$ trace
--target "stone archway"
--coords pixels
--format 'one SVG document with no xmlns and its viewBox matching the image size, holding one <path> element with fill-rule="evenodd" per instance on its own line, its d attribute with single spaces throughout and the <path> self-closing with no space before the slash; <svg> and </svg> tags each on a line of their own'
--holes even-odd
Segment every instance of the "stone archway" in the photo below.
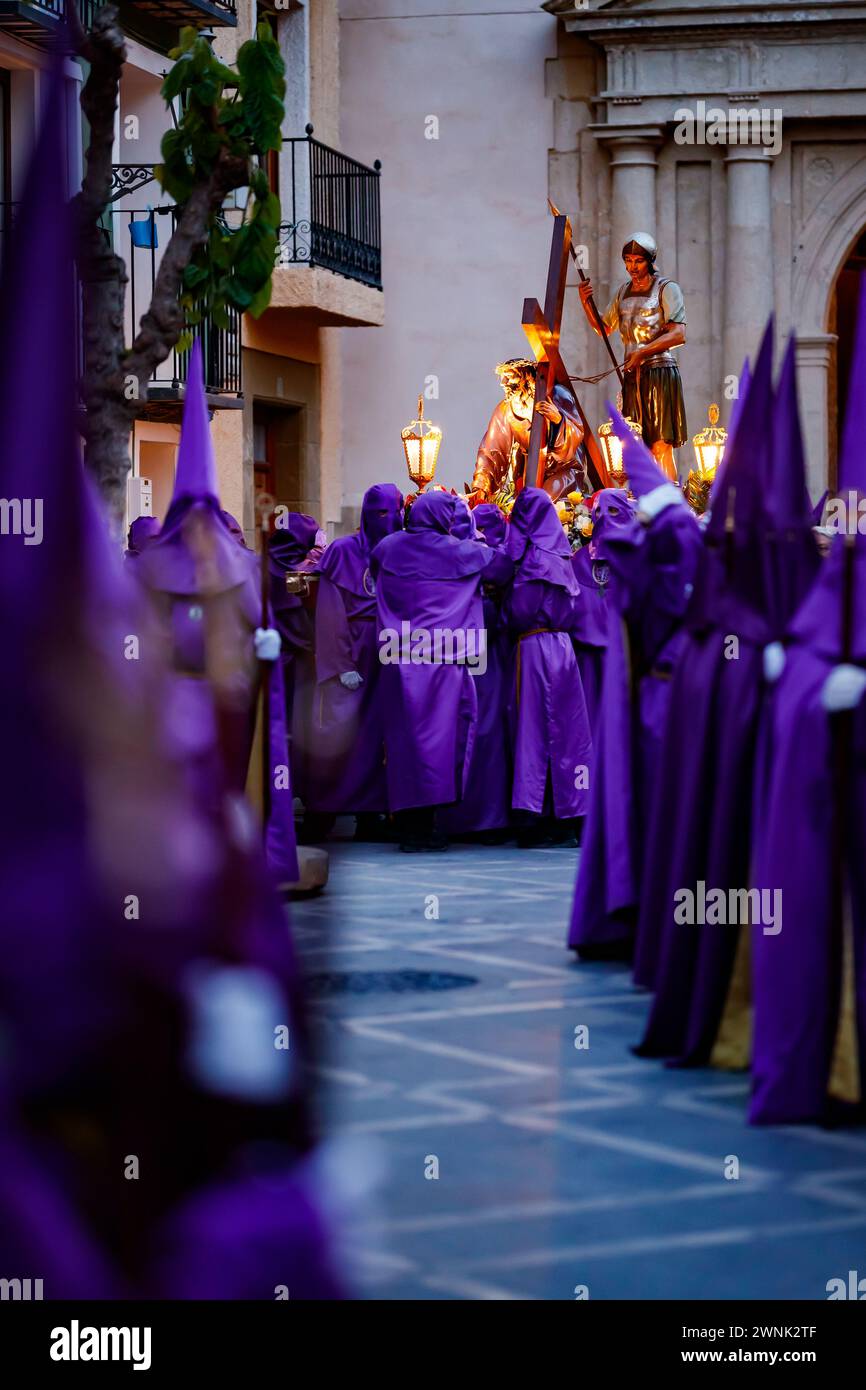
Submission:
<svg viewBox="0 0 866 1390">
<path fill-rule="evenodd" d="M 837 401 L 837 288 L 839 279 L 858 244 L 866 223 L 866 154 L 851 165 L 832 186 L 802 226 L 797 237 L 792 288 L 792 325 L 796 335 L 799 385 L 809 471 L 808 480 L 811 493 L 815 498 L 836 479 Z"/>
</svg>

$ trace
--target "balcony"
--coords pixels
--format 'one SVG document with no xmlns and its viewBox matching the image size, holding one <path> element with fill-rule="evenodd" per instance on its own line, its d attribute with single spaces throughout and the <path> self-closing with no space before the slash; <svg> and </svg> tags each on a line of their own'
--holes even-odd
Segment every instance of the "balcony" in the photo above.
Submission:
<svg viewBox="0 0 866 1390">
<path fill-rule="evenodd" d="M 321 326 L 376 325 L 383 323 L 380 191 L 380 162 L 370 168 L 313 138 L 313 126 L 307 125 L 305 137 L 286 137 L 278 175 L 272 172 L 272 182 L 281 199 L 284 221 L 281 225 L 270 313 L 293 309 Z"/>
<path fill-rule="evenodd" d="M 102 218 L 103 233 L 125 264 L 128 280 L 125 305 L 125 343 L 131 346 L 143 314 L 149 306 L 161 257 L 170 238 L 178 213 L 175 205 L 122 207 L 111 205 Z M 240 317 L 232 312 L 229 329 L 221 329 L 207 318 L 195 330 L 202 344 L 206 394 L 211 409 L 241 409 L 243 405 Z M 171 422 L 179 420 L 182 414 L 183 388 L 187 378 L 189 353 L 174 350 L 158 368 L 148 383 L 148 400 L 141 408 L 141 418 Z M 15 219 L 18 204 L 0 202 L 0 258 L 2 262 L 5 241 Z M 80 347 L 78 369 L 83 370 L 83 351 Z M 128 195 L 122 188 L 116 199 L 123 199 Z M 147 168 L 152 166 L 133 166 L 142 171 Z"/>
<path fill-rule="evenodd" d="M 30 45 L 41 48 L 50 48 L 64 23 L 68 0 L 0 0 L 0 31 Z M 100 0 L 79 0 L 79 13 L 85 28 L 89 26 L 96 11 L 100 6 Z"/>
<path fill-rule="evenodd" d="M 125 334 L 127 345 L 133 341 L 142 316 L 149 306 L 161 257 L 176 225 L 178 210 L 174 205 L 158 205 L 161 192 L 155 185 L 153 204 L 144 207 L 144 198 L 136 197 L 136 207 L 125 205 L 130 193 L 129 170 L 138 176 L 131 186 L 137 192 L 153 178 L 151 166 L 116 166 L 114 173 L 115 190 L 114 201 L 102 218 L 104 233 L 125 263 L 128 279 L 125 310 Z M 211 408 L 242 408 L 242 358 L 239 314 L 231 313 L 229 329 L 220 328 L 207 318 L 195 330 L 202 344 L 206 394 Z M 189 353 L 174 350 L 157 369 L 148 385 L 148 400 L 142 411 L 143 417 L 152 420 L 173 421 L 180 418 L 184 386 L 187 377 Z"/>
<path fill-rule="evenodd" d="M 178 30 L 187 24 L 200 28 L 209 26 L 232 27 L 237 25 L 236 0 L 118 0 L 123 28 L 126 33 L 162 51 L 166 51 L 176 42 Z M 68 0 L 0 0 L 0 31 L 33 46 L 47 48 L 52 45 L 65 20 Z M 96 12 L 107 0 L 78 0 L 78 10 L 85 28 L 89 27 Z"/>
</svg>

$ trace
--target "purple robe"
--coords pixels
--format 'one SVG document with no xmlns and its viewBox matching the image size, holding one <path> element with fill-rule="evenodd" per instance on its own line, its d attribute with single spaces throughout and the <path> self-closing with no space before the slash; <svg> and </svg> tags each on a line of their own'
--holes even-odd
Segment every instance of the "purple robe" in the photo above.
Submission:
<svg viewBox="0 0 866 1390">
<path fill-rule="evenodd" d="M 306 808 L 316 814 L 371 813 L 388 811 L 382 702 L 380 696 L 381 667 L 378 656 L 376 592 L 371 573 L 371 554 L 380 541 L 402 528 L 403 497 L 394 484 L 379 484 L 366 490 L 361 509 L 361 527 L 357 534 L 336 539 L 327 548 L 316 567 L 319 578 L 315 623 L 315 684 L 311 691 L 312 700 L 305 796 Z M 339 678 L 349 672 L 359 673 L 363 682 L 354 690 L 344 687 Z"/>
<path fill-rule="evenodd" d="M 437 825 L 446 835 L 469 834 L 500 830 L 508 826 L 511 816 L 512 761 L 508 703 L 511 662 L 511 643 L 502 611 L 502 589 L 495 585 L 482 584 L 484 629 L 486 633 L 486 670 L 474 676 L 478 707 L 474 745 L 465 781 L 463 800 L 442 810 L 437 817 Z M 506 519 L 496 504 L 482 504 L 472 512 L 459 497 L 451 535 L 474 537 L 496 551 L 505 543 Z"/>
<path fill-rule="evenodd" d="M 316 519 L 305 514 L 291 512 L 280 519 L 268 542 L 268 564 L 270 576 L 270 596 L 274 622 L 281 635 L 280 661 L 282 669 L 293 793 L 306 801 L 307 752 L 310 746 L 309 730 L 315 674 L 314 652 L 315 618 L 311 602 L 287 591 L 286 580 L 288 574 L 313 572 L 323 550 L 316 544 L 320 533 Z"/>
<path fill-rule="evenodd" d="M 88 488 L 78 453 L 75 401 L 72 236 L 65 187 L 65 80 L 50 74 L 49 100 L 3 263 L 0 290 L 0 479 L 4 496 L 45 498 L 43 544 L 29 546 L 15 533 L 0 545 L 0 598 L 5 658 L 0 668 L 0 735 L 9 753 L 0 791 L 4 832 L 0 842 L 0 1021 L 8 1082 L 0 1093 L 0 1264 L 7 1275 L 44 1278 L 46 1298 L 108 1298 L 140 1295 L 146 1285 L 151 1241 L 175 1202 L 246 1163 L 256 1142 L 279 1144 L 289 1161 L 310 1144 L 303 1022 L 290 937 L 254 837 L 239 815 L 213 822 L 184 791 L 173 755 L 183 740 L 170 712 L 160 640 L 138 587 L 110 541 L 106 520 Z M 279 1068 L 279 1102 L 269 1105 L 206 1094 L 185 1057 L 191 1022 L 186 972 L 204 962 L 251 966 L 271 982 L 277 1016 L 288 1024 L 294 1053 Z M 117 1155 L 138 1154 L 144 1179 L 130 1202 L 129 1184 L 117 1182 Z M 246 1255 L 241 1238 L 222 1254 L 229 1261 Z M 288 1232 L 282 1249 L 286 1269 L 295 1258 Z M 52 409 L 44 409 L 44 380 L 51 381 Z M 214 1235 L 200 1226 L 196 1239 Z"/>
<path fill-rule="evenodd" d="M 128 529 L 127 546 L 125 555 L 128 560 L 137 557 L 145 547 L 160 532 L 160 523 L 157 517 L 143 515 L 132 521 Z"/>
<path fill-rule="evenodd" d="M 766 535 L 776 531 L 777 507 L 785 496 L 778 470 L 795 476 L 799 517 L 788 515 L 787 529 L 810 542 L 811 518 L 806 508 L 801 453 L 787 449 L 783 458 L 771 458 L 769 441 L 782 433 L 782 419 L 772 422 L 772 327 L 767 332 L 740 418 L 744 433 L 735 436 L 707 536 L 708 548 L 689 623 L 688 646 L 677 672 L 666 739 L 669 753 L 680 729 L 688 728 L 688 755 L 673 766 L 668 759 L 657 803 L 654 845 L 666 830 L 669 852 L 659 877 L 667 886 L 645 897 L 647 941 L 658 940 L 655 999 L 640 1053 L 676 1059 L 680 1065 L 701 1065 L 708 1062 L 724 1010 L 740 935 L 738 925 L 706 923 L 698 927 L 676 921 L 675 895 L 681 888 L 730 891 L 749 888 L 753 794 L 764 700 L 763 648 L 780 633 L 789 615 L 784 606 L 810 581 L 811 573 L 799 567 L 800 550 L 786 542 L 767 546 Z M 784 399 L 784 419 L 794 425 L 797 404 Z M 793 351 L 789 347 L 786 379 L 793 384 Z M 729 514 L 735 519 L 732 536 L 720 522 Z M 756 449 L 753 440 L 765 440 L 765 447 Z"/>
<path fill-rule="evenodd" d="M 690 510 L 682 502 L 666 507 L 645 527 L 632 516 L 613 528 L 606 521 L 598 542 L 599 557 L 609 566 L 615 610 L 608 624 L 608 641 L 596 753 L 597 763 L 572 907 L 568 946 L 583 952 L 601 954 L 629 949 L 643 892 L 644 838 L 660 751 L 659 741 L 670 690 L 670 677 L 677 663 L 682 644 L 682 619 L 688 603 L 701 546 L 700 531 Z M 636 492 L 649 493 L 666 482 L 646 448 L 630 436 L 623 442 L 629 475 Z"/>
<path fill-rule="evenodd" d="M 582 546 L 572 554 L 572 566 L 581 591 L 582 602 L 577 609 L 574 633 L 577 657 L 593 736 L 597 737 L 604 673 L 604 663 L 609 640 L 609 626 L 613 605 L 610 588 L 611 573 L 609 564 L 601 558 L 601 547 L 605 533 L 627 523 L 634 513 L 634 505 L 625 489 L 605 489 L 597 494 L 592 511 L 593 537 L 589 544 Z"/>
<path fill-rule="evenodd" d="M 506 548 L 515 565 L 514 578 L 505 603 L 505 617 L 516 644 L 511 689 L 511 709 L 514 770 L 512 808 L 569 820 L 587 812 L 592 762 L 592 738 L 580 674 L 572 638 L 581 593 L 571 565 L 571 554 L 561 523 L 549 495 L 541 489 L 527 488 L 520 493 L 512 511 Z"/>
<path fill-rule="evenodd" d="M 203 385 L 200 344 L 196 342 L 192 353 L 173 498 L 160 534 L 150 542 L 133 567 L 136 578 L 151 596 L 176 675 L 172 690 L 172 719 L 188 738 L 186 762 L 202 802 L 216 815 L 225 790 L 242 793 L 246 781 L 255 730 L 260 675 L 253 648 L 253 634 L 261 620 L 259 561 L 233 534 L 219 507 L 215 468 Z M 297 857 L 282 668 L 277 660 L 267 675 L 270 728 L 271 809 L 265 837 L 268 861 L 280 882 L 295 882 L 299 876 Z"/>
<path fill-rule="evenodd" d="M 850 551 L 842 535 L 834 537 L 830 552 L 787 631 L 787 661 L 770 698 L 765 732 L 772 746 L 756 793 L 757 813 L 754 852 L 754 886 L 781 895 L 781 931 L 769 935 L 759 924 L 751 929 L 754 1010 L 752 1123 L 826 1122 L 834 1117 L 828 1089 L 839 1023 L 842 988 L 843 920 L 846 892 L 850 896 L 857 1058 L 860 1079 L 866 1077 L 866 799 L 866 705 L 862 699 L 853 710 L 831 714 L 822 705 L 822 687 L 837 664 L 866 664 L 866 541 L 857 528 Z M 866 288 L 860 294 L 857 330 L 840 458 L 839 492 L 846 502 L 852 489 L 861 507 L 866 493 L 866 458 L 862 446 L 862 401 L 866 383 Z M 849 562 L 851 581 L 849 601 L 846 580 Z"/>
<path fill-rule="evenodd" d="M 442 491 L 421 495 L 411 508 L 406 530 L 384 538 L 372 553 L 371 565 L 377 596 L 381 670 L 379 687 L 384 718 L 388 796 L 391 811 L 447 805 L 461 799 L 475 733 L 477 706 L 476 682 L 467 664 L 481 652 L 483 639 L 482 581 L 503 582 L 512 568 L 506 556 L 470 540 L 460 540 L 449 534 L 456 508 L 456 497 Z"/>
</svg>

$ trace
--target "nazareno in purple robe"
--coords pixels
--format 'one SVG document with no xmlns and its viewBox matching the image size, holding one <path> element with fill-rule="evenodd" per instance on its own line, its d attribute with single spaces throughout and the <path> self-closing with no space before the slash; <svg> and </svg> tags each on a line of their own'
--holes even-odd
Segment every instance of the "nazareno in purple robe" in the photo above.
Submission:
<svg viewBox="0 0 866 1390">
<path fill-rule="evenodd" d="M 173 720 L 190 738 L 190 766 L 197 766 L 198 795 L 217 809 L 225 790 L 241 794 L 246 782 L 255 729 L 258 695 L 258 674 L 252 636 L 261 619 L 259 560 L 230 530 L 219 507 L 215 465 L 204 393 L 200 343 L 195 343 L 191 357 L 173 497 L 160 534 L 152 540 L 133 566 L 135 576 L 152 598 L 177 675 L 173 687 Z M 281 882 L 297 882 L 298 873 L 282 670 L 279 661 L 272 664 L 269 680 L 271 810 L 265 838 L 268 861 Z"/>
<path fill-rule="evenodd" d="M 486 648 L 486 670 L 474 676 L 478 705 L 478 711 L 473 752 L 467 773 L 462 801 L 441 811 L 437 817 L 437 825 L 446 835 L 469 834 L 503 830 L 510 824 L 511 811 L 512 766 L 508 703 L 508 689 L 511 661 L 511 643 L 502 612 L 502 590 L 498 585 L 482 584 L 482 594 Z M 496 551 L 504 544 L 506 537 L 506 517 L 494 503 L 481 504 L 471 512 L 459 497 L 451 533 L 459 538 L 472 537 Z"/>
<path fill-rule="evenodd" d="M 315 674 L 314 651 L 315 621 L 312 601 L 287 591 L 286 580 L 289 574 L 312 573 L 324 549 L 317 543 L 321 534 L 316 519 L 306 514 L 290 512 L 280 517 L 268 541 L 268 563 L 270 578 L 270 600 L 274 623 L 281 635 L 280 661 L 282 668 L 287 728 L 289 740 L 292 787 L 294 795 L 304 799 L 308 749 L 310 745 L 309 730 Z"/>
<path fill-rule="evenodd" d="M 587 814 L 593 755 L 589 718 L 572 637 L 581 592 L 572 569 L 570 549 L 554 505 L 543 489 L 525 488 L 518 496 L 511 513 L 506 549 L 516 568 L 504 605 L 504 616 L 515 645 L 510 693 L 514 771 L 511 808 L 566 820 Z"/>
<path fill-rule="evenodd" d="M 479 658 L 483 644 L 482 582 L 503 583 L 512 572 L 506 555 L 469 540 L 460 540 L 449 534 L 456 510 L 456 497 L 444 492 L 423 493 L 412 506 L 405 531 L 384 538 L 373 551 L 370 564 L 377 593 L 380 672 L 379 688 L 384 721 L 389 805 L 392 812 L 448 805 L 461 799 L 475 735 L 478 701 L 469 663 Z"/>
<path fill-rule="evenodd" d="M 596 744 L 596 768 L 573 901 L 568 945 L 586 956 L 622 955 L 632 949 L 636 918 L 642 892 L 646 828 L 660 754 L 660 739 L 672 675 L 681 651 L 683 615 L 688 604 L 701 546 L 700 532 L 693 514 L 673 490 L 664 494 L 668 501 L 645 525 L 633 515 L 616 527 L 605 526 L 598 543 L 599 556 L 609 566 L 615 612 L 610 618 L 600 716 Z M 645 446 L 634 438 L 616 411 L 612 415 L 624 444 L 624 458 L 631 485 L 640 497 L 650 497 L 668 483 Z"/>
<path fill-rule="evenodd" d="M 133 559 L 138 556 L 145 547 L 160 532 L 160 523 L 157 517 L 142 515 L 133 520 L 128 529 L 127 547 L 124 558 Z"/>
<path fill-rule="evenodd" d="M 602 489 L 597 495 L 592 508 L 593 536 L 589 544 L 580 546 L 572 555 L 572 566 L 581 591 L 582 603 L 577 607 L 574 634 L 576 651 L 593 737 L 597 737 L 604 673 L 604 663 L 609 640 L 609 623 L 613 607 L 610 566 L 601 557 L 600 549 L 606 532 L 626 524 L 634 514 L 634 504 L 625 489 Z"/>
<path fill-rule="evenodd" d="M 706 533 L 707 551 L 689 620 L 688 646 L 675 682 L 665 748 L 671 750 L 677 727 L 689 724 L 688 756 L 675 769 L 667 763 L 657 805 L 656 844 L 666 820 L 670 843 L 664 895 L 646 898 L 659 944 L 655 983 L 656 995 L 640 1054 L 668 1057 L 682 1066 L 708 1063 L 724 1011 L 741 931 L 737 924 L 677 922 L 674 895 L 684 887 L 697 894 L 700 881 L 710 890 L 746 890 L 750 887 L 751 815 L 764 696 L 763 649 L 781 631 L 791 614 L 784 609 L 812 580 L 816 558 L 805 486 L 795 398 L 786 393 L 783 404 L 787 440 L 798 447 L 772 452 L 771 443 L 783 428 L 772 396 L 772 322 L 768 327 L 719 485 L 714 491 L 714 510 Z M 784 518 L 785 528 L 795 539 L 797 532 L 813 552 L 812 570 L 802 564 L 808 552 L 781 539 L 777 508 L 791 474 L 799 510 Z M 793 386 L 794 358 L 789 346 L 784 381 Z"/>
<path fill-rule="evenodd" d="M 165 1292 L 148 1279 L 151 1245 L 172 1212 L 222 1172 L 248 1170 L 255 1145 L 267 1140 L 273 1168 L 294 1166 L 294 1155 L 309 1145 L 303 1022 L 296 1008 L 298 978 L 286 922 L 253 836 L 205 817 L 176 774 L 178 735 L 165 694 L 167 676 L 147 605 L 109 540 L 106 520 L 86 483 L 78 452 L 73 357 L 76 335 L 64 139 L 65 80 L 54 73 L 16 224 L 5 247 L 0 299 L 0 482 L 4 496 L 45 498 L 41 545 L 11 534 L 0 548 L 0 598 L 5 660 L 0 666 L 0 736 L 9 753 L 0 791 L 4 832 L 0 844 L 0 1025 L 8 1069 L 0 1085 L 0 1267 L 11 1276 L 43 1278 L 45 1299 L 141 1296 Z M 270 980 L 278 1017 L 290 1030 L 293 1052 L 277 1054 L 271 1036 L 253 1053 L 267 1065 L 271 1104 L 242 1089 L 216 1096 L 187 1065 L 186 1044 L 196 1032 L 186 982 L 189 968 L 200 962 L 247 967 Z M 146 1181 L 117 1183 L 117 1154 L 137 1154 Z M 256 1257 L 241 1235 L 219 1246 L 227 1264 Z M 44 380 L 51 381 L 52 410 L 44 410 Z M 294 1258 L 288 1236 L 283 1251 L 287 1269 Z"/>
<path fill-rule="evenodd" d="M 758 788 L 753 880 L 757 888 L 781 895 L 781 931 L 766 934 L 759 924 L 752 928 L 754 1031 L 751 1124 L 827 1122 L 840 1117 L 829 1088 L 842 1006 L 845 903 L 849 899 L 857 1055 L 855 1060 L 861 1081 L 866 1074 L 866 835 L 866 704 L 861 696 L 854 709 L 830 714 L 821 697 L 834 667 L 866 665 L 866 540 L 847 511 L 850 537 L 837 533 L 817 578 L 788 628 L 785 666 L 771 694 L 766 732 L 771 743 L 764 786 Z M 862 509 L 866 496 L 866 457 L 862 445 L 862 402 L 866 384 L 866 286 L 862 287 L 840 462 L 839 492 L 847 505 L 853 490 Z"/>
<path fill-rule="evenodd" d="M 378 657 L 376 591 L 371 572 L 371 554 L 382 539 L 402 529 L 403 497 L 396 485 L 385 483 L 368 488 L 363 498 L 359 533 L 334 540 L 321 556 L 316 571 L 319 577 L 315 619 L 315 684 L 311 692 L 311 712 L 305 783 L 305 807 L 315 814 L 353 814 L 380 813 L 388 810 L 382 704 L 379 691 L 381 668 Z M 363 680 L 356 689 L 346 688 L 339 677 L 355 671 Z"/>
</svg>

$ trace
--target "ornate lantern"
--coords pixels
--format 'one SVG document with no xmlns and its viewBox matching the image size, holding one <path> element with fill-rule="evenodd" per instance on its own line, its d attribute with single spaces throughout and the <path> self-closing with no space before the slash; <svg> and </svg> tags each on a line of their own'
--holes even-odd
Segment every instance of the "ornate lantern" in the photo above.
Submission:
<svg viewBox="0 0 866 1390">
<path fill-rule="evenodd" d="M 612 487 L 628 488 L 628 481 L 623 465 L 623 443 L 614 432 L 614 427 L 611 419 L 600 425 L 598 432 L 604 454 L 608 476 Z M 626 417 L 626 422 L 636 438 L 642 438 L 641 426 L 634 421 Z M 618 409 L 622 410 L 622 398 L 620 393 L 617 400 Z"/>
<path fill-rule="evenodd" d="M 407 469 L 410 478 L 420 492 L 433 481 L 442 437 L 442 429 L 423 418 L 423 400 L 419 394 L 418 403 L 418 416 L 401 433 Z"/>
<path fill-rule="evenodd" d="M 713 402 L 708 409 L 709 425 L 699 432 L 693 438 L 693 445 L 699 472 L 704 478 L 713 479 L 723 459 L 727 441 L 727 432 L 725 428 L 718 425 L 719 415 L 719 406 Z"/>
</svg>

